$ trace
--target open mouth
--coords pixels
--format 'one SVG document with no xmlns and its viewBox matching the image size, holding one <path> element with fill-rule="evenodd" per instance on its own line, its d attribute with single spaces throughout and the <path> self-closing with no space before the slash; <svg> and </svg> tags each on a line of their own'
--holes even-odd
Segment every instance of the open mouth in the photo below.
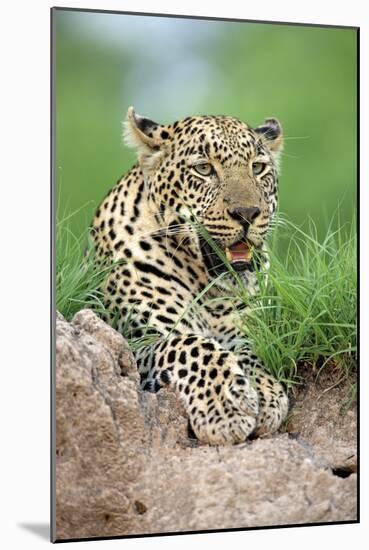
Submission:
<svg viewBox="0 0 369 550">
<path fill-rule="evenodd" d="M 248 263 L 251 261 L 253 253 L 253 245 L 245 240 L 243 241 L 239 241 L 235 243 L 231 246 L 225 248 L 225 253 L 228 260 L 232 265 L 240 263 Z"/>
<path fill-rule="evenodd" d="M 209 273 L 212 275 L 218 275 L 230 269 L 228 267 L 221 258 L 221 254 L 217 253 L 217 248 L 221 250 L 234 270 L 237 272 L 250 271 L 255 271 L 257 257 L 254 258 L 254 245 L 245 238 L 245 239 L 236 242 L 228 247 L 220 247 L 220 245 L 213 246 L 203 239 L 200 244 L 205 264 Z"/>
</svg>

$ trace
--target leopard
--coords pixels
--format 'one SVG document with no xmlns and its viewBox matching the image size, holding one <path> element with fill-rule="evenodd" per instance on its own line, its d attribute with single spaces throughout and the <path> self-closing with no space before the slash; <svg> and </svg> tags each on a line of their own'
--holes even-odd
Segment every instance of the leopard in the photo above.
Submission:
<svg viewBox="0 0 369 550">
<path fill-rule="evenodd" d="M 193 115 L 169 124 L 162 124 L 140 115 L 130 106 L 123 124 L 124 143 L 135 151 L 137 161 L 108 193 L 97 208 L 91 226 L 91 236 L 97 262 L 109 262 L 102 290 L 107 319 L 122 333 L 129 331 L 131 341 L 137 343 L 135 354 L 142 391 L 157 392 L 166 386 L 177 394 L 186 412 L 191 432 L 200 443 L 215 445 L 239 444 L 276 432 L 287 417 L 289 402 L 286 389 L 258 357 L 245 335 L 240 320 L 246 303 L 234 289 L 241 285 L 246 296 L 258 296 L 260 278 L 269 272 L 268 237 L 272 229 L 278 203 L 278 180 L 283 139 L 282 126 L 276 118 L 266 118 L 260 126 L 252 127 L 238 118 L 227 115 Z"/>
</svg>

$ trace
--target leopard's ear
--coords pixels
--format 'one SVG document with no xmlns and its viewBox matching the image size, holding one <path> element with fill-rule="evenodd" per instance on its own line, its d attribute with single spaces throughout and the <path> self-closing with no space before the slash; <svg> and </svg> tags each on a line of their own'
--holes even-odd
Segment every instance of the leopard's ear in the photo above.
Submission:
<svg viewBox="0 0 369 550">
<path fill-rule="evenodd" d="M 123 124 L 123 135 L 124 141 L 127 145 L 136 149 L 140 160 L 143 155 L 146 158 L 161 150 L 166 141 L 171 138 L 171 131 L 167 126 L 161 125 L 149 119 L 136 114 L 133 107 L 129 107 L 126 120 Z"/>
<path fill-rule="evenodd" d="M 266 118 L 264 124 L 254 129 L 260 136 L 262 140 L 272 152 L 276 155 L 282 151 L 283 145 L 283 133 L 282 126 L 276 118 Z"/>
</svg>

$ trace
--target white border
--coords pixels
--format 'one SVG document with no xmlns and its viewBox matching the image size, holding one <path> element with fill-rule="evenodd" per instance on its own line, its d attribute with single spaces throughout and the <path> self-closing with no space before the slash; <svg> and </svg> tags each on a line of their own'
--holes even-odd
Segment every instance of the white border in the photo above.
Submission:
<svg viewBox="0 0 369 550">
<path fill-rule="evenodd" d="M 5 301 L 1 313 L 3 327 L 1 352 L 2 384 L 2 451 L 1 455 L 3 480 L 1 484 L 2 517 L 1 541 L 5 548 L 26 548 L 31 550 L 48 543 L 20 524 L 46 524 L 49 520 L 49 15 L 49 8 L 54 4 L 47 0 L 10 2 L 2 6 L 1 21 L 1 133 L 2 140 L 1 185 L 1 288 Z M 242 18 L 247 19 L 361 26 L 361 98 L 368 98 L 368 37 L 369 23 L 364 2 L 353 0 L 349 2 L 274 0 L 242 3 L 237 0 L 207 3 L 194 0 L 171 0 L 83 1 L 70 0 L 59 4 L 75 7 Z M 336 550 L 351 548 L 361 549 L 368 538 L 368 478 L 365 465 L 369 463 L 368 436 L 365 432 L 368 407 L 365 392 L 368 382 L 368 347 L 364 341 L 362 347 L 362 438 L 361 442 L 362 484 L 361 501 L 362 521 L 361 525 L 351 525 L 223 533 L 201 535 L 78 543 L 95 547 L 138 549 L 175 548 L 222 546 L 296 549 L 321 548 L 328 545 Z M 362 252 L 361 287 L 361 312 L 368 311 L 367 264 Z M 368 161 L 364 159 L 361 169 L 361 204 L 368 204 Z M 368 232 L 368 217 L 362 206 L 361 242 L 365 245 Z M 367 128 L 362 128 L 361 151 L 369 151 Z M 362 121 L 368 121 L 368 101 L 362 103 Z M 361 334 L 368 334 L 367 315 L 362 315 Z"/>
</svg>

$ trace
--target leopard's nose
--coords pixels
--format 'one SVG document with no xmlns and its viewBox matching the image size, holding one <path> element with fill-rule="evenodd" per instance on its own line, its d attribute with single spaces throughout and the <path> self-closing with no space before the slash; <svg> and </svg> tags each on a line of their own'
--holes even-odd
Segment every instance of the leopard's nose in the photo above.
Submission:
<svg viewBox="0 0 369 550">
<path fill-rule="evenodd" d="M 259 216 L 260 212 L 260 208 L 255 206 L 251 207 L 238 207 L 231 209 L 229 209 L 229 213 L 233 219 L 237 221 L 243 225 L 250 224 Z"/>
</svg>

